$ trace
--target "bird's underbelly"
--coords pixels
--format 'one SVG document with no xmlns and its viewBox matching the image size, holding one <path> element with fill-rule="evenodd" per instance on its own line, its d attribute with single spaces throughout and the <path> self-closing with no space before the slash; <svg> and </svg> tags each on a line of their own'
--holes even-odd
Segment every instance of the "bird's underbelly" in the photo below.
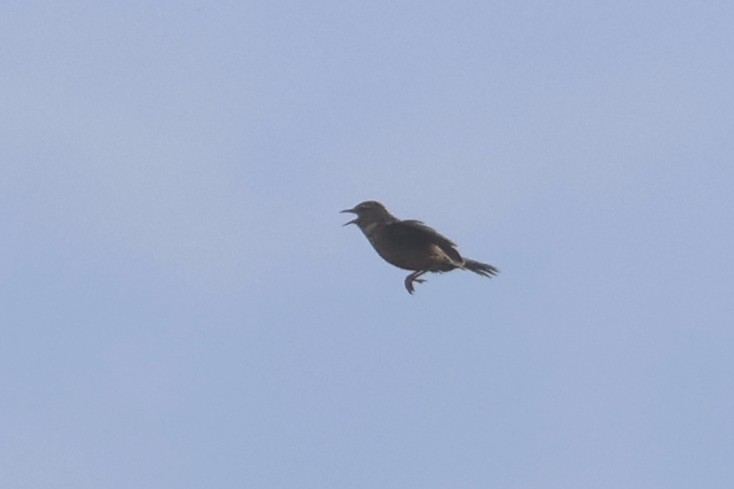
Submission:
<svg viewBox="0 0 734 489">
<path fill-rule="evenodd" d="M 432 244 L 422 248 L 410 248 L 392 249 L 382 246 L 373 246 L 379 255 L 387 262 L 399 268 L 416 271 L 418 270 L 435 271 L 449 271 L 454 269 L 461 265 L 452 260 L 439 246 Z"/>
</svg>

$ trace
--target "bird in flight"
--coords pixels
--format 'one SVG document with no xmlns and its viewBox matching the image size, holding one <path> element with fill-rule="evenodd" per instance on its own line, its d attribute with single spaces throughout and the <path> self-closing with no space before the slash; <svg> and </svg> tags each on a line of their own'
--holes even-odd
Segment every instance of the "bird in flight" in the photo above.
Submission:
<svg viewBox="0 0 734 489">
<path fill-rule="evenodd" d="M 343 225 L 356 224 L 380 256 L 389 263 L 397 267 L 413 271 L 406 278 L 404 284 L 409 294 L 414 294 L 414 283 L 422 283 L 426 280 L 419 278 L 427 272 L 443 273 L 456 269 L 468 270 L 483 276 L 491 278 L 499 273 L 498 269 L 492 265 L 461 257 L 456 244 L 422 222 L 415 220 L 401 220 L 392 215 L 379 201 L 365 201 L 350 209 L 346 209 L 340 212 L 356 214 L 356 218 Z"/>
</svg>

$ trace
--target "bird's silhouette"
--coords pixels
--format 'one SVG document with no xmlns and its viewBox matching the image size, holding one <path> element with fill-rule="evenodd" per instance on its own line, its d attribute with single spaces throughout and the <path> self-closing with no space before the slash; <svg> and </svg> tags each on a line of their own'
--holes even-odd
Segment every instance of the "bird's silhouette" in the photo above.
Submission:
<svg viewBox="0 0 734 489">
<path fill-rule="evenodd" d="M 491 277 L 499 273 L 498 269 L 491 265 L 462 257 L 458 251 L 455 243 L 440 234 L 432 228 L 417 220 L 401 220 L 392 215 L 382 204 L 376 201 L 365 201 L 352 208 L 340 212 L 356 214 L 356 218 L 343 225 L 356 224 L 364 234 L 377 252 L 385 261 L 397 267 L 413 271 L 405 279 L 405 287 L 411 295 L 414 291 L 414 282 L 419 283 L 425 282 L 420 277 L 428 272 L 446 272 L 456 269 L 468 270 L 486 277 Z"/>
</svg>

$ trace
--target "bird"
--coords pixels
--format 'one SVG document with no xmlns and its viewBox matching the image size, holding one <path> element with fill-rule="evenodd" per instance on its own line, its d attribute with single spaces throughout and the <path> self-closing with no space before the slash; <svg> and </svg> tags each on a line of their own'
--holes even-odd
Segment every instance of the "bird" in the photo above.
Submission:
<svg viewBox="0 0 734 489">
<path fill-rule="evenodd" d="M 462 257 L 455 243 L 421 221 L 415 220 L 401 220 L 390 213 L 382 203 L 375 201 L 365 201 L 350 209 L 346 209 L 339 212 L 356 214 L 356 218 L 347 222 L 343 226 L 354 224 L 358 226 L 378 254 L 387 262 L 399 268 L 412 271 L 405 279 L 404 284 L 407 291 L 412 295 L 415 289 L 413 284 L 426 282 L 420 277 L 429 272 L 443 273 L 456 269 L 469 270 L 482 276 L 490 278 L 498 274 L 499 270 L 492 265 Z"/>
</svg>

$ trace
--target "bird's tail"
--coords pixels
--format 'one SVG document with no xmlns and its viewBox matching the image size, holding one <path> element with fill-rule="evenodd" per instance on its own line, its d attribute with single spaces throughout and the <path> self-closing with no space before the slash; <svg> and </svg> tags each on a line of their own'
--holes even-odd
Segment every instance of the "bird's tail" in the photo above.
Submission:
<svg viewBox="0 0 734 489">
<path fill-rule="evenodd" d="M 500 272 L 497 268 L 491 265 L 468 259 L 465 259 L 464 264 L 464 268 L 480 275 L 487 277 L 491 277 L 496 275 Z"/>
</svg>

